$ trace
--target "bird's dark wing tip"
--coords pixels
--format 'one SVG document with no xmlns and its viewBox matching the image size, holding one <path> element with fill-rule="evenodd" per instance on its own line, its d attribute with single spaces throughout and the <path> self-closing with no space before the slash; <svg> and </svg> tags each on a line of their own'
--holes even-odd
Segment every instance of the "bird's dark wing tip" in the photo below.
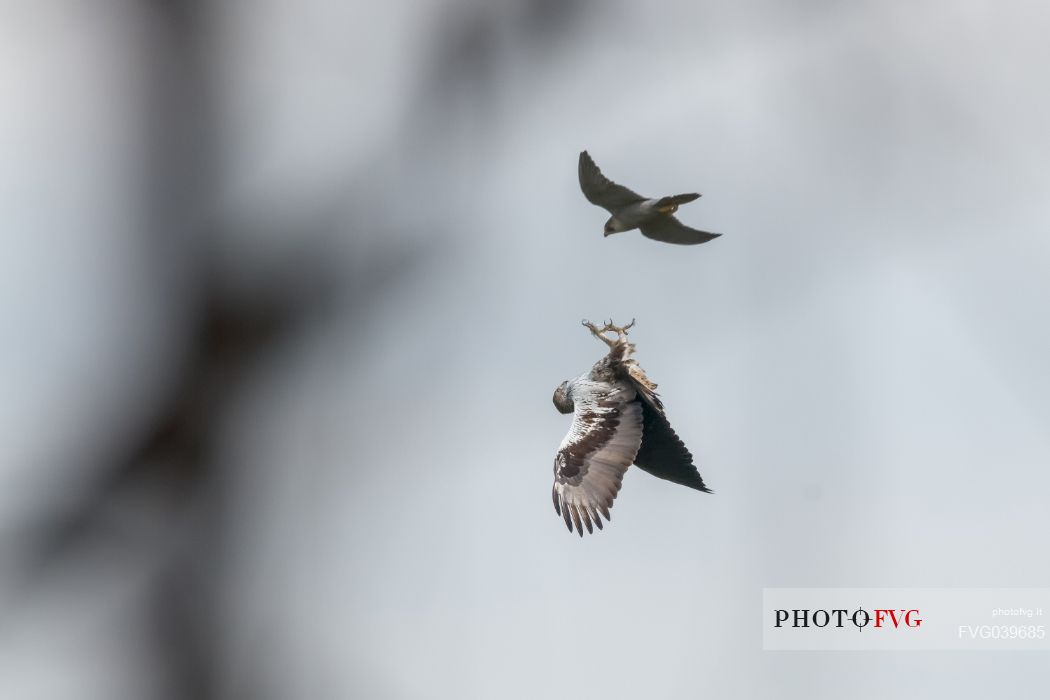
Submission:
<svg viewBox="0 0 1050 700">
<path fill-rule="evenodd" d="M 714 494 L 713 490 L 708 487 L 698 473 L 690 475 L 685 475 L 685 478 L 679 479 L 670 479 L 680 484 L 701 492 L 709 494 Z"/>
</svg>

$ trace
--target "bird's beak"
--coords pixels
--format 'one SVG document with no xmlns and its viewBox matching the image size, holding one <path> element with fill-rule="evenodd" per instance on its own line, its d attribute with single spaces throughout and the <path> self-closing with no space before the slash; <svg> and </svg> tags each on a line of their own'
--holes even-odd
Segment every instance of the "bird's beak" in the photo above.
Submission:
<svg viewBox="0 0 1050 700">
<path fill-rule="evenodd" d="M 609 236 L 611 232 L 606 230 L 606 231 L 603 232 L 603 236 L 606 237 L 608 237 Z"/>
</svg>

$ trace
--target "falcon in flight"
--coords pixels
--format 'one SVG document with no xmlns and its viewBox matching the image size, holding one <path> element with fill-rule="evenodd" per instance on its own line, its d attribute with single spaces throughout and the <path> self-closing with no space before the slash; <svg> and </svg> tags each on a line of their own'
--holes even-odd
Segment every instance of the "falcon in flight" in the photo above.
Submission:
<svg viewBox="0 0 1050 700">
<path fill-rule="evenodd" d="M 605 224 L 604 231 L 605 236 L 638 228 L 645 237 L 674 244 L 689 245 L 704 243 L 717 237 L 721 234 L 702 231 L 685 226 L 672 215 L 680 205 L 697 200 L 701 195 L 697 193 L 677 194 L 654 199 L 644 197 L 627 188 L 606 178 L 586 151 L 582 151 L 579 157 L 579 180 L 582 191 L 588 201 L 607 210 L 612 215 Z"/>
<path fill-rule="evenodd" d="M 709 493 L 686 447 L 670 426 L 661 401 L 655 391 L 657 385 L 649 380 L 633 356 L 635 345 L 627 341 L 627 332 L 634 324 L 634 320 L 622 328 L 608 322 L 601 328 L 585 320 L 583 324 L 610 348 L 608 354 L 596 363 L 588 373 L 562 383 L 554 392 L 553 403 L 562 414 L 573 413 L 573 421 L 554 461 L 553 501 L 556 512 L 562 516 L 571 533 L 574 527 L 582 538 L 584 526 L 592 534 L 594 525 L 603 529 L 602 517 L 610 521 L 609 510 L 621 486 L 624 473 L 632 463 L 654 476 Z M 617 334 L 615 339 L 606 336 L 610 332 Z"/>
</svg>

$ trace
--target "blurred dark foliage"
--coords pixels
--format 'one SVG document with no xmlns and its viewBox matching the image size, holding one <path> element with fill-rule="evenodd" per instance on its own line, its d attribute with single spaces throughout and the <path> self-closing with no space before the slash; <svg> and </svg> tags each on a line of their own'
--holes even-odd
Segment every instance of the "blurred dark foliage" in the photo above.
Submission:
<svg viewBox="0 0 1050 700">
<path fill-rule="evenodd" d="M 223 464 L 216 454 L 222 416 L 267 358 L 322 323 L 352 322 L 434 254 L 434 244 L 398 245 L 396 236 L 386 241 L 369 230 L 361 258 L 342 259 L 330 249 L 341 236 L 355 237 L 354 212 L 344 212 L 347 193 L 335 182 L 329 190 L 334 201 L 306 212 L 302 206 L 283 222 L 296 253 L 281 261 L 280 274 L 242 286 L 229 283 L 230 261 L 221 259 L 215 242 L 224 238 L 215 221 L 218 164 L 216 105 L 208 48 L 211 4 L 202 0 L 154 0 L 151 5 L 155 28 L 153 59 L 145 91 L 150 122 L 148 161 L 150 242 L 160 258 L 184 267 L 180 274 L 191 309 L 170 389 L 145 426 L 116 440 L 122 452 L 89 465 L 77 497 L 40 516 L 25 535 L 24 595 L 30 595 L 43 581 L 69 575 L 121 533 L 115 532 L 110 512 L 136 498 L 158 514 L 164 528 L 192 528 L 187 546 L 173 548 L 154 579 L 147 603 L 152 648 L 146 652 L 156 660 L 157 685 L 167 697 L 205 700 L 226 695 L 214 609 L 232 495 L 223 491 Z M 496 76 L 489 70 L 509 39 L 536 48 L 567 36 L 584 3 L 547 0 L 522 0 L 501 8 L 455 6 L 448 22 L 435 30 L 434 56 L 420 90 L 419 102 L 432 106 L 463 97 L 474 106 L 486 101 Z M 404 125 L 406 142 L 433 140 L 435 125 L 421 109 Z M 272 697 L 263 669 L 253 668 L 235 691 L 256 698 Z"/>
</svg>

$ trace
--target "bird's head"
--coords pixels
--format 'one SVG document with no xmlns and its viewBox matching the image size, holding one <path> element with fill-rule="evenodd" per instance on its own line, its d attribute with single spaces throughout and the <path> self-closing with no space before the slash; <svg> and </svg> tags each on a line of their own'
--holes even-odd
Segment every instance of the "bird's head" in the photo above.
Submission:
<svg viewBox="0 0 1050 700">
<path fill-rule="evenodd" d="M 574 404 L 569 395 L 569 381 L 564 381 L 556 389 L 553 396 L 553 402 L 559 412 L 563 414 L 568 414 L 574 412 Z"/>
<path fill-rule="evenodd" d="M 621 222 L 614 217 L 610 217 L 604 227 L 604 236 L 607 237 L 612 234 L 625 231 L 626 229 Z"/>
</svg>

